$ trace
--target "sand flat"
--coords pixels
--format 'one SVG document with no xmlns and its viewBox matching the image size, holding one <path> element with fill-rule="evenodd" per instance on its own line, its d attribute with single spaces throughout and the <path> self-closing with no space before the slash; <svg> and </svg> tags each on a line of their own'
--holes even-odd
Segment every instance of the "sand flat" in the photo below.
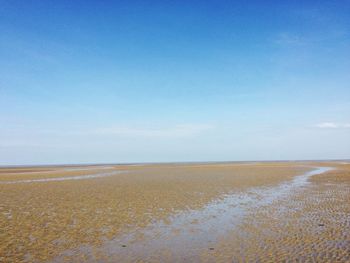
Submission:
<svg viewBox="0 0 350 263">
<path fill-rule="evenodd" d="M 230 261 L 237 262 L 245 261 L 254 262 L 284 262 L 288 261 L 297 262 L 350 262 L 350 165 L 343 165 L 333 164 L 336 169 L 312 176 L 308 185 L 296 191 L 291 195 L 277 200 L 269 206 L 253 211 L 246 217 L 244 223 L 237 227 L 217 244 L 215 253 L 209 253 L 203 250 L 201 262 L 226 262 Z"/>
<path fill-rule="evenodd" d="M 171 230 L 171 235 L 200 239 L 198 234 L 208 222 L 216 227 L 217 221 L 212 216 L 226 216 L 231 210 L 227 208 L 212 212 L 206 220 L 200 213 L 214 203 L 225 199 L 229 195 L 243 196 L 248 195 L 253 202 L 265 198 L 267 191 L 258 196 L 252 189 L 272 189 L 320 166 L 329 166 L 329 163 L 294 162 L 272 163 L 224 163 L 202 164 L 163 164 L 78 167 L 71 169 L 64 167 L 55 167 L 50 171 L 44 171 L 39 166 L 37 174 L 32 168 L 25 172 L 22 167 L 18 172 L 3 170 L 0 174 L 0 221 L 1 233 L 0 256 L 2 262 L 24 262 L 103 261 L 121 259 L 132 262 L 136 260 L 156 261 L 163 260 L 172 261 L 177 255 L 197 261 L 210 261 L 225 260 L 236 255 L 230 249 L 219 251 L 216 244 L 223 243 L 222 248 L 234 243 L 226 232 L 230 232 L 234 238 L 245 231 L 240 222 L 229 219 L 225 224 L 232 224 L 232 231 L 226 225 L 224 235 L 216 235 L 214 244 L 209 244 L 205 240 L 186 255 L 186 248 L 174 250 L 157 250 L 157 241 L 152 244 L 154 251 L 159 251 L 157 255 L 147 253 L 147 238 L 154 240 L 161 240 L 162 232 L 156 230 L 167 228 Z M 25 180 L 35 180 L 49 178 L 59 178 L 101 174 L 108 172 L 119 172 L 111 176 L 86 178 L 85 180 L 70 180 L 38 182 L 19 182 Z M 196 213 L 200 215 L 188 223 L 174 225 L 185 213 Z M 244 223 L 259 217 L 249 213 L 250 204 L 245 206 L 243 201 Z M 276 206 L 271 204 L 256 211 L 268 211 Z M 1 184 L 9 181 L 19 181 L 15 184 Z M 345 167 L 346 165 L 330 163 L 336 167 Z M 311 185 L 320 185 L 311 180 Z M 189 236 L 186 231 L 194 231 Z M 133 251 L 131 243 L 136 244 Z M 214 249 L 209 251 L 208 244 Z M 344 180 L 348 183 L 346 175 Z"/>
</svg>

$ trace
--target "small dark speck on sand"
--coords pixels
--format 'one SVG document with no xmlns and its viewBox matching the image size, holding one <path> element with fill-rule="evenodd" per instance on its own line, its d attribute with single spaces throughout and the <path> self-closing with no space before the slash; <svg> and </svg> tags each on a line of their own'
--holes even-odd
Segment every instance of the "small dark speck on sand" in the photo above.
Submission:
<svg viewBox="0 0 350 263">
<path fill-rule="evenodd" d="M 317 225 L 319 226 L 323 226 L 325 225 L 321 223 L 319 224 Z"/>
<path fill-rule="evenodd" d="M 215 249 L 211 247 L 210 249 L 209 247 L 209 250 L 213 250 Z"/>
<path fill-rule="evenodd" d="M 126 247 L 126 245 L 122 245 L 122 247 Z"/>
</svg>

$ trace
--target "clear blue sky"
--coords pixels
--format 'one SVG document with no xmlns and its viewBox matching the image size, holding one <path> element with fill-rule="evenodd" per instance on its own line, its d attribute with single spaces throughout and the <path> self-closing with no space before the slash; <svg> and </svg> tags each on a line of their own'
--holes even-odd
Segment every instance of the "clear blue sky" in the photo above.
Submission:
<svg viewBox="0 0 350 263">
<path fill-rule="evenodd" d="M 292 159 L 350 158 L 350 1 L 84 1 L 0 1 L 0 164 L 21 164 L 121 162 L 206 161 Z"/>
</svg>

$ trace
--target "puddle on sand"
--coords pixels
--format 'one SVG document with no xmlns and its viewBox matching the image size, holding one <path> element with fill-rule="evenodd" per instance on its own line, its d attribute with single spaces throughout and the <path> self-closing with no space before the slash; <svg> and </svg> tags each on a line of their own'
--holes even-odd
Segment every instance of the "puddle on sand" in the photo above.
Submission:
<svg viewBox="0 0 350 263">
<path fill-rule="evenodd" d="M 203 249 L 211 250 L 215 251 L 215 246 L 219 238 L 223 237 L 245 218 L 251 209 L 255 209 L 270 204 L 274 201 L 290 194 L 295 190 L 308 184 L 308 177 L 328 171 L 332 169 L 328 167 L 318 167 L 318 168 L 299 176 L 295 177 L 292 181 L 286 182 L 275 187 L 269 187 L 253 188 L 243 192 L 236 192 L 225 196 L 221 199 L 210 203 L 200 210 L 192 210 L 181 213 L 171 217 L 167 220 L 157 222 L 143 229 L 138 230 L 134 232 L 119 236 L 112 240 L 105 242 L 103 246 L 96 249 L 109 258 L 116 258 L 121 261 L 133 262 L 139 260 L 173 260 L 178 261 L 199 259 L 200 253 Z M 67 251 L 67 254 L 82 253 L 89 257 L 93 252 L 87 247 L 82 247 L 76 251 Z"/>
<path fill-rule="evenodd" d="M 13 184 L 24 183 L 49 182 L 58 181 L 75 180 L 79 180 L 88 179 L 105 177 L 114 175 L 122 173 L 125 173 L 125 171 L 114 171 L 112 172 L 100 173 L 90 174 L 75 176 L 69 176 L 57 177 L 47 178 L 33 179 L 29 179 L 10 181 L 4 181 L 0 182 L 0 184 Z"/>
<path fill-rule="evenodd" d="M 78 171 L 95 170 L 105 170 L 114 169 L 114 167 L 112 166 L 101 166 L 103 167 L 97 166 L 91 166 L 89 167 L 71 167 L 63 169 L 65 171 Z"/>
</svg>

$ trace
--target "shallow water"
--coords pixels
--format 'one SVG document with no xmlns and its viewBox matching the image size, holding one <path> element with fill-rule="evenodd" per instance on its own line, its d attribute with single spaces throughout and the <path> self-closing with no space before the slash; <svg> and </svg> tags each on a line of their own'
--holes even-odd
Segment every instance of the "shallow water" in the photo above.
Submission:
<svg viewBox="0 0 350 263">
<path fill-rule="evenodd" d="M 204 249 L 215 250 L 215 246 L 220 238 L 224 237 L 228 232 L 234 229 L 237 224 L 241 223 L 249 212 L 262 206 L 269 205 L 273 202 L 290 194 L 295 190 L 307 185 L 309 177 L 331 170 L 333 168 L 327 167 L 318 167 L 316 169 L 296 177 L 291 181 L 286 182 L 275 187 L 252 188 L 247 191 L 229 194 L 220 199 L 213 201 L 200 210 L 192 210 L 181 213 L 171 217 L 166 221 L 154 222 L 152 225 L 140 230 L 120 236 L 112 240 L 105 242 L 103 246 L 99 249 L 102 253 L 112 258 L 116 257 L 119 260 L 134 261 L 140 259 L 146 260 L 150 259 L 155 260 L 154 255 L 159 255 L 159 260 L 165 259 L 178 260 L 193 260 L 198 259 L 199 251 Z M 91 252 L 88 247 L 82 247 L 79 253 L 90 254 Z"/>
<path fill-rule="evenodd" d="M 33 183 L 40 182 L 38 183 L 47 182 L 59 181 L 74 180 L 81 180 L 88 179 L 105 177 L 114 175 L 126 172 L 124 171 L 112 171 L 114 172 L 100 173 L 91 174 L 72 176 L 67 176 L 59 177 L 47 178 L 33 179 L 29 179 L 10 181 L 4 181 L 0 182 L 0 184 L 10 184 L 29 183 Z"/>
<path fill-rule="evenodd" d="M 71 167 L 63 169 L 65 171 L 77 171 L 94 170 L 105 170 L 112 169 L 115 167 L 111 166 L 93 166 L 89 167 Z"/>
</svg>

